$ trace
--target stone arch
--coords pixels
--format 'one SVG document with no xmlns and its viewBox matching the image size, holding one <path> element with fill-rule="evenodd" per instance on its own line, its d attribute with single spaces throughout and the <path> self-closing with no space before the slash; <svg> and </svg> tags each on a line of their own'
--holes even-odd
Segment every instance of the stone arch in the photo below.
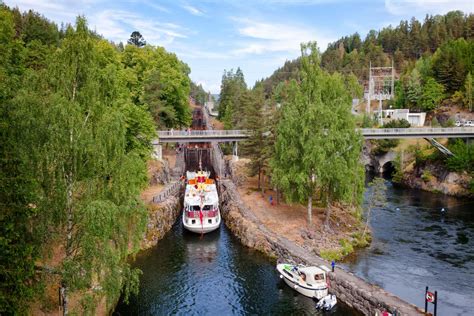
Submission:
<svg viewBox="0 0 474 316">
<path fill-rule="evenodd" d="M 381 171 L 380 173 L 385 177 L 392 177 L 395 171 L 396 171 L 394 162 L 392 161 L 386 161 L 381 167 Z"/>
</svg>

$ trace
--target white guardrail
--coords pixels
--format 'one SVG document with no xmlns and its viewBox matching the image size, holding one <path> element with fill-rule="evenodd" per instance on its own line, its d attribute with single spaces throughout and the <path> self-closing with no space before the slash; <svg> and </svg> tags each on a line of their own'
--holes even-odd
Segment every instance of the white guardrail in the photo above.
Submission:
<svg viewBox="0 0 474 316">
<path fill-rule="evenodd" d="M 245 136 L 249 135 L 249 131 L 245 130 L 188 130 L 168 130 L 166 131 L 158 131 L 158 135 L 161 139 L 161 137 L 165 137 L 169 138 L 171 137 L 194 136 L 232 136 Z"/>
<path fill-rule="evenodd" d="M 363 135 L 382 134 L 390 134 L 394 135 L 399 134 L 429 134 L 436 135 L 453 134 L 474 133 L 474 127 L 456 127 L 454 128 L 365 128 L 359 129 Z"/>
</svg>

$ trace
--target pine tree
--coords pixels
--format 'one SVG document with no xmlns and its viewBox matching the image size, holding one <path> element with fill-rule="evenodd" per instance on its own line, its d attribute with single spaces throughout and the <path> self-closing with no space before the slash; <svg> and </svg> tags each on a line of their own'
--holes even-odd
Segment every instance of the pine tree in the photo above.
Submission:
<svg viewBox="0 0 474 316">
<path fill-rule="evenodd" d="M 128 41 L 127 42 L 127 43 L 135 46 L 140 48 L 146 45 L 146 42 L 140 32 L 136 31 L 135 31 L 133 32 L 132 32 Z"/>
</svg>

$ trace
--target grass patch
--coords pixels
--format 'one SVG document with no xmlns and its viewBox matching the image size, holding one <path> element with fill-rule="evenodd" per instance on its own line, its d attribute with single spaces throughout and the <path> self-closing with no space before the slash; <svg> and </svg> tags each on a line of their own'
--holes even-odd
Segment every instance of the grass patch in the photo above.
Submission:
<svg viewBox="0 0 474 316">
<path fill-rule="evenodd" d="M 320 256 L 324 259 L 328 261 L 338 260 L 343 257 L 343 256 L 340 250 L 338 248 L 337 250 L 331 249 L 324 249 L 320 251 Z"/>
<path fill-rule="evenodd" d="M 351 235 L 352 239 L 351 242 L 354 248 L 361 248 L 366 247 L 371 244 L 372 238 L 372 237 L 369 231 L 363 237 L 361 232 L 356 232 Z"/>
</svg>

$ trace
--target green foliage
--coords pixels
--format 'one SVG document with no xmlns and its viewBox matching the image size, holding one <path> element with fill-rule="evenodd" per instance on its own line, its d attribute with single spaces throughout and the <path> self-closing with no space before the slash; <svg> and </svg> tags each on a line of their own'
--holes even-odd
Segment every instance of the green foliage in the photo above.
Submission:
<svg viewBox="0 0 474 316">
<path fill-rule="evenodd" d="M 376 121 L 375 120 L 371 118 L 371 116 L 364 113 L 362 123 L 362 127 L 365 128 L 372 128 L 376 125 Z"/>
<path fill-rule="evenodd" d="M 474 172 L 474 144 L 466 144 L 463 140 L 458 139 L 453 143 L 447 147 L 452 151 L 454 156 L 447 157 L 446 164 L 449 169 L 453 171 L 463 171 Z"/>
<path fill-rule="evenodd" d="M 473 76 L 471 72 L 469 72 L 466 77 L 466 79 L 464 85 L 464 92 L 463 99 L 465 107 L 469 109 L 469 112 L 473 110 L 474 97 Z"/>
<path fill-rule="evenodd" d="M 202 86 L 201 84 L 197 85 L 195 83 L 191 81 L 190 84 L 190 96 L 194 99 L 196 103 L 200 105 L 204 105 L 207 100 L 208 102 L 209 96 L 210 98 L 210 93 L 206 92 Z"/>
<path fill-rule="evenodd" d="M 128 44 L 133 45 L 137 47 L 142 47 L 146 45 L 146 42 L 141 33 L 137 31 L 133 31 L 130 36 L 130 37 L 127 42 Z"/>
<path fill-rule="evenodd" d="M 453 118 L 449 118 L 449 119 L 445 121 L 442 125 L 442 127 L 455 127 L 455 122 Z"/>
<path fill-rule="evenodd" d="M 392 181 L 395 183 L 402 183 L 404 175 L 403 164 L 401 157 L 402 156 L 398 153 L 394 162 L 395 171 L 392 176 Z"/>
<path fill-rule="evenodd" d="M 343 256 L 341 250 L 339 249 L 335 250 L 331 249 L 323 249 L 321 250 L 320 251 L 320 256 L 324 259 L 331 262 L 340 260 Z"/>
<path fill-rule="evenodd" d="M 174 54 L 166 52 L 163 47 L 154 47 L 149 45 L 139 48 L 133 45 L 127 45 L 122 54 L 122 62 L 125 67 L 124 79 L 128 88 L 131 92 L 131 101 L 138 106 L 144 105 L 150 112 L 159 128 L 167 128 L 188 126 L 191 121 L 191 113 L 188 101 L 190 89 L 189 69 L 187 65 L 181 62 Z"/>
<path fill-rule="evenodd" d="M 421 176 L 421 179 L 425 182 L 429 182 L 433 177 L 432 173 L 428 170 L 427 169 L 423 170 L 423 172 Z"/>
<path fill-rule="evenodd" d="M 339 243 L 341 246 L 341 252 L 343 256 L 346 256 L 354 251 L 354 248 L 351 242 L 350 242 L 346 239 L 341 239 L 340 238 Z"/>
<path fill-rule="evenodd" d="M 399 119 L 395 120 L 392 120 L 384 124 L 384 128 L 408 128 L 411 126 L 409 122 L 405 119 Z"/>
<path fill-rule="evenodd" d="M 431 126 L 434 127 L 440 127 L 441 125 L 436 117 L 434 117 L 431 122 Z"/>
<path fill-rule="evenodd" d="M 229 71 L 224 71 L 221 84 L 221 89 L 218 109 L 219 113 L 218 118 L 223 121 L 226 129 L 236 128 L 240 128 L 241 124 L 242 110 L 241 99 L 244 95 L 247 89 L 243 73 L 239 67 L 234 74 L 233 68 Z"/>
<path fill-rule="evenodd" d="M 452 93 L 461 89 L 466 77 L 469 72 L 474 72 L 474 61 L 471 56 L 474 49 L 474 41 L 471 40 L 467 41 L 463 38 L 456 40 L 447 42 L 440 47 L 433 56 L 433 69 L 435 78 L 439 83 L 443 84 L 447 92 Z"/>
<path fill-rule="evenodd" d="M 337 200 L 352 203 L 359 203 L 361 199 L 363 171 L 358 159 L 362 144 L 361 137 L 355 130 L 355 121 L 350 111 L 351 105 L 351 98 L 340 75 L 336 74 L 331 75 L 322 71 L 319 65 L 320 58 L 314 42 L 302 46 L 301 69 L 301 85 L 294 80 L 288 82 L 287 99 L 281 106 L 281 118 L 278 124 L 274 155 L 271 160 L 272 174 L 272 181 L 281 189 L 289 200 L 301 202 L 309 200 L 307 213 L 311 213 L 311 198 L 318 189 L 323 200 L 329 207 L 332 201 Z"/>
<path fill-rule="evenodd" d="M 75 292 L 85 294 L 81 302 L 85 313 L 91 313 L 100 297 L 116 298 L 123 287 L 125 296 L 137 290 L 138 274 L 126 261 L 129 252 L 136 248 L 143 234 L 147 214 L 139 199 L 139 194 L 146 181 L 146 161 L 150 155 L 152 138 L 156 137 L 151 111 L 159 111 L 158 106 L 173 109 L 175 115 L 172 124 L 181 125 L 187 124 L 191 117 L 188 105 L 189 85 L 189 67 L 162 48 L 148 47 L 139 48 L 129 45 L 122 53 L 116 46 L 101 38 L 88 29 L 84 18 L 78 18 L 75 28 L 69 26 L 59 31 L 56 25 L 33 11 L 23 14 L 0 3 L 0 130 L 0 199 L 2 206 L 0 224 L 0 314 L 25 314 L 29 304 L 41 290 L 40 280 L 47 274 L 53 273 L 59 277 L 68 297 Z M 147 97 L 146 88 L 152 85 L 151 78 L 158 73 L 160 103 L 154 107 Z M 42 267 L 49 262 L 48 252 L 62 248 L 64 259 L 52 267 Z M 86 295 L 95 286 L 102 289 Z"/>
<path fill-rule="evenodd" d="M 423 86 L 423 89 L 419 104 L 422 110 L 426 111 L 430 111 L 436 109 L 440 104 L 440 103 L 444 97 L 444 86 L 438 83 L 431 77 L 427 79 L 427 80 Z"/>
<path fill-rule="evenodd" d="M 344 77 L 344 82 L 346 87 L 352 98 L 356 98 L 361 99 L 363 96 L 363 88 L 361 84 L 359 82 L 356 76 L 352 73 L 350 73 L 350 74 Z"/>
</svg>

